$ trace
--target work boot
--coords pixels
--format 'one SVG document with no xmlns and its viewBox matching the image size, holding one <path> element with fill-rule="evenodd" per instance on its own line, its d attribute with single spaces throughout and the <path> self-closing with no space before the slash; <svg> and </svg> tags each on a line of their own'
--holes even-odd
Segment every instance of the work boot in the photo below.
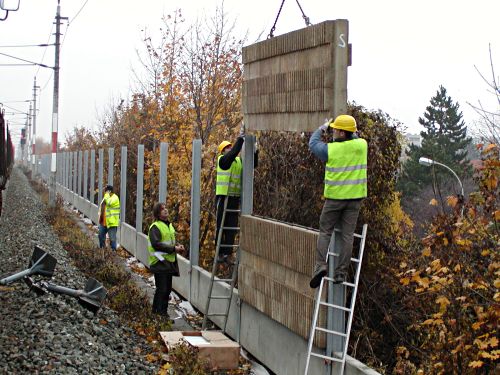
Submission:
<svg viewBox="0 0 500 375">
<path fill-rule="evenodd" d="M 314 289 L 315 288 L 316 288 L 320 285 L 322 278 L 326 276 L 328 268 L 329 267 L 325 264 L 326 265 L 315 266 L 315 270 L 312 278 L 310 281 L 310 287 Z"/>
</svg>

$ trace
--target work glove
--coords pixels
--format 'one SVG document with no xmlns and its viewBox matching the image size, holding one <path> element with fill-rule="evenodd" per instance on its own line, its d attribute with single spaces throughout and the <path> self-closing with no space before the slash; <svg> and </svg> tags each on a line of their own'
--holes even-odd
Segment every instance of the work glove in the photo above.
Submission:
<svg viewBox="0 0 500 375">
<path fill-rule="evenodd" d="M 242 123 L 240 128 L 239 137 L 242 137 L 242 139 L 245 135 L 245 126 L 243 122 Z"/>
<path fill-rule="evenodd" d="M 333 119 L 331 118 L 327 120 L 326 120 L 324 124 L 323 124 L 318 128 L 320 129 L 324 132 L 326 132 L 327 131 L 330 124 Z"/>
</svg>

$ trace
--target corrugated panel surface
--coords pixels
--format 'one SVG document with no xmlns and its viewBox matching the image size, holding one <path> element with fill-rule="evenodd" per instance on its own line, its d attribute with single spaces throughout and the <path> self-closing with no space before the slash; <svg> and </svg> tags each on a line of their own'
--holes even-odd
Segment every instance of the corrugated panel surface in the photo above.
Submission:
<svg viewBox="0 0 500 375">
<path fill-rule="evenodd" d="M 311 229 L 253 216 L 243 215 L 241 218 L 241 246 L 244 250 L 260 257 L 281 265 L 304 275 L 310 276 L 314 265 L 314 257 L 318 232 Z"/>
<path fill-rule="evenodd" d="M 300 131 L 313 131 L 326 119 L 345 112 L 347 104 L 347 67 L 349 58 L 348 37 L 348 24 L 346 20 L 326 21 L 325 22 L 266 40 L 243 48 L 243 62 L 242 109 L 246 126 L 249 130 Z"/>
<path fill-rule="evenodd" d="M 310 331 L 314 306 L 314 291 L 309 286 L 309 281 L 312 273 L 317 237 L 317 232 L 309 229 L 258 217 L 243 215 L 241 219 L 241 255 L 238 282 L 238 289 L 241 297 L 244 301 L 301 336 L 307 339 Z M 317 346 L 324 347 L 324 336 L 317 334 L 315 340 Z M 319 325 L 324 325 L 326 313 L 322 311 L 319 318 Z"/>
<path fill-rule="evenodd" d="M 296 51 L 312 48 L 319 45 L 330 43 L 333 41 L 334 33 L 334 27 L 335 21 L 330 20 L 307 28 L 295 31 L 259 42 L 249 46 L 244 47 L 242 51 L 242 59 L 244 64 L 268 58 L 272 56 L 280 55 Z"/>
</svg>

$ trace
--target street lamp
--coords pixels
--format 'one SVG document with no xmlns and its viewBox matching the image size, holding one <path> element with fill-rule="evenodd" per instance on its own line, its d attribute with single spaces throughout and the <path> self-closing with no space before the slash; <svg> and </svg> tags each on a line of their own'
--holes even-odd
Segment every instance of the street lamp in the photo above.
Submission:
<svg viewBox="0 0 500 375">
<path fill-rule="evenodd" d="M 462 200 L 464 196 L 464 192 L 462 183 L 460 179 L 456 173 L 449 167 L 443 164 L 428 158 L 424 157 L 420 157 L 419 160 L 419 164 L 426 166 L 438 165 L 443 167 L 450 171 L 455 177 L 457 180 L 459 184 L 461 190 L 461 194 Z M 461 210 L 461 214 L 463 217 L 463 204 Z"/>
</svg>

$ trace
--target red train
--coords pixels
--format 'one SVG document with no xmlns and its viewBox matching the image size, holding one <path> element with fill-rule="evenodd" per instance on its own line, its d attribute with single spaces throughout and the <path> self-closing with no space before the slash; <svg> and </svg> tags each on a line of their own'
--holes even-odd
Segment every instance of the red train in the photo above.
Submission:
<svg viewBox="0 0 500 375">
<path fill-rule="evenodd" d="M 1 215 L 3 190 L 4 190 L 11 171 L 14 159 L 14 149 L 9 131 L 4 119 L 4 112 L 0 108 L 0 213 Z"/>
</svg>

